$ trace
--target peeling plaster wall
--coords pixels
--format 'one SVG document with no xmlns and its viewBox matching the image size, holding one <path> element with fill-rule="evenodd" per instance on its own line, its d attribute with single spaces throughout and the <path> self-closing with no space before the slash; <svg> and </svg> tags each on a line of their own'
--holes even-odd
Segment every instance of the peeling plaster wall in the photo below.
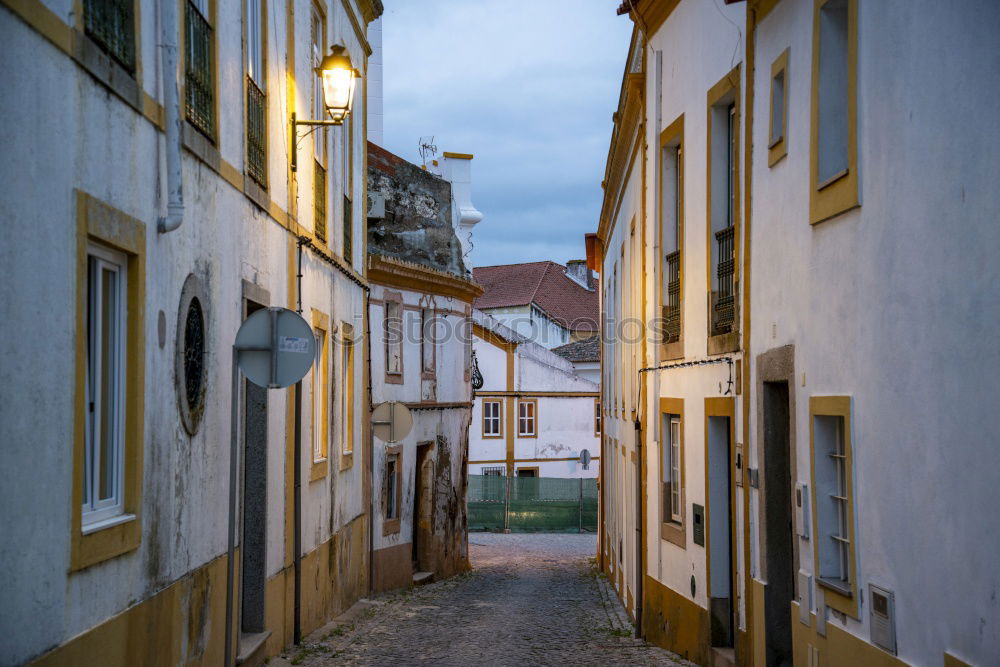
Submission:
<svg viewBox="0 0 1000 667">
<path fill-rule="evenodd" d="M 368 143 L 368 177 L 369 198 L 379 192 L 385 198 L 385 216 L 381 219 L 370 219 L 368 226 L 368 251 L 416 263 L 464 277 L 467 272 L 461 256 L 462 247 L 453 227 L 452 214 L 452 187 L 450 183 L 412 164 L 372 143 Z"/>
</svg>

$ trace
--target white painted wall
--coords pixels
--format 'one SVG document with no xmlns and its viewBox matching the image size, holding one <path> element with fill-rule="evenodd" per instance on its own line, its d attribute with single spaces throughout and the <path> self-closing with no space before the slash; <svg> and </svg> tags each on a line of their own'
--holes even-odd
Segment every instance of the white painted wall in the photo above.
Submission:
<svg viewBox="0 0 1000 667">
<path fill-rule="evenodd" d="M 17 664 L 90 629 L 226 552 L 230 423 L 230 345 L 241 320 L 241 280 L 266 288 L 273 304 L 295 308 L 289 299 L 295 238 L 187 150 L 182 154 L 186 220 L 177 231 L 160 236 L 155 223 L 163 211 L 162 133 L 4 6 L 0 11 L 0 39 L 4 43 L 3 94 L 0 98 L 0 136 L 9 154 L 19 156 L 0 165 L 4 185 L 0 205 L 8 240 L 0 248 L 0 263 L 6 268 L 0 334 L 23 343 L 0 352 L 0 433 L 6 463 L 0 486 L 0 505 L 20 509 L 6 518 L 0 549 L 1 626 L 0 663 Z M 146 227 L 146 303 L 142 316 L 146 334 L 144 387 L 127 387 L 127 392 L 145 392 L 142 501 L 142 540 L 139 549 L 69 575 L 72 500 L 76 343 L 76 231 L 75 188 L 140 220 Z M 180 422 L 174 385 L 175 343 L 181 286 L 190 272 L 202 277 L 208 292 L 208 403 L 199 434 L 189 437 Z M 285 12 L 269 12 L 269 193 L 274 205 L 286 211 L 299 207 L 300 223 L 311 227 L 311 171 L 300 170 L 299 199 L 289 201 L 286 171 L 288 101 L 284 73 Z M 216 27 L 219 61 L 219 148 L 222 158 L 242 172 L 244 138 L 243 113 L 226 113 L 227 108 L 242 109 L 244 80 L 242 60 L 242 4 L 220 0 Z M 360 455 L 353 468 L 304 489 L 304 553 L 364 511 Z M 270 391 L 268 404 L 267 575 L 284 567 L 285 470 L 287 391 Z M 305 252 L 302 307 L 318 307 L 364 331 L 362 288 Z M 143 9 L 141 19 L 142 88 L 162 105 L 158 82 L 156 12 Z M 338 2 L 328 4 L 332 35 L 345 42 L 355 63 L 364 63 L 364 54 Z M 309 28 L 303 11 L 296 24 L 296 78 L 307 82 L 312 75 L 307 57 Z M 74 2 L 46 2 L 58 19 L 75 26 Z M 355 393 L 359 414 L 363 414 L 362 356 L 358 354 Z M 364 179 L 361 158 L 355 160 L 355 202 L 360 202 Z M 356 205 L 354 239 L 362 239 L 363 217 Z M 158 318 L 165 317 L 163 346 L 158 341 Z M 300 149 L 303 163 L 312 149 L 306 139 Z M 358 132 L 355 156 L 362 156 L 363 137 Z M 304 446 L 303 469 L 308 480 L 308 446 Z M 330 200 L 342 194 L 335 178 Z M 334 230 L 341 227 L 336 213 L 329 223 Z M 308 108 L 308 100 L 300 97 L 294 106 Z"/>
<path fill-rule="evenodd" d="M 570 331 L 554 321 L 538 308 L 531 305 L 486 309 L 482 311 L 522 336 L 548 349 L 552 349 L 570 342 Z"/>
<path fill-rule="evenodd" d="M 513 438 L 515 466 L 538 467 L 540 476 L 597 478 L 599 464 L 594 460 L 586 471 L 577 461 L 532 461 L 532 459 L 578 459 L 581 450 L 588 449 L 594 458 L 599 459 L 599 438 L 595 432 L 595 407 L 599 386 L 575 375 L 571 363 L 539 345 L 523 339 L 498 321 L 477 310 L 472 315 L 477 323 L 507 340 L 515 342 L 513 390 L 517 396 L 537 399 L 537 437 L 519 437 L 515 418 Z M 507 448 L 507 411 L 511 403 L 516 411 L 516 401 L 496 392 L 507 392 L 507 353 L 476 335 L 473 342 L 480 370 L 484 378 L 484 386 L 475 396 L 470 431 L 469 474 L 481 474 L 482 468 L 506 464 L 502 463 L 475 463 L 485 461 L 505 461 Z M 482 428 L 482 403 L 489 399 L 501 400 L 503 407 L 503 438 L 484 438 Z M 538 395 L 555 392 L 586 395 L 552 396 Z"/>
<path fill-rule="evenodd" d="M 992 341 L 1000 323 L 1000 307 L 995 296 L 1000 277 L 995 257 L 1000 237 L 995 221 L 1000 202 L 997 190 L 1000 92 L 982 82 L 995 79 L 1000 66 L 996 37 L 1000 14 L 994 2 L 979 1 L 952 7 L 924 0 L 908 4 L 904 16 L 893 3 L 859 2 L 858 129 L 861 207 L 815 226 L 808 225 L 808 181 L 812 8 L 810 3 L 780 3 L 760 25 L 757 41 L 753 234 L 753 349 L 760 352 L 787 344 L 795 345 L 797 465 L 792 473 L 809 480 L 808 397 L 831 394 L 852 396 L 858 581 L 865 590 L 869 582 L 894 590 L 899 657 L 915 664 L 936 664 L 946 649 L 972 664 L 990 664 L 1000 653 L 1000 612 L 994 596 L 1000 584 L 995 563 L 1000 546 L 1000 519 L 987 509 L 1000 501 L 995 480 L 996 434 L 1000 427 L 994 394 L 1000 353 Z M 768 169 L 766 138 L 770 63 L 789 47 L 788 156 Z M 846 630 L 867 641 L 870 635 L 867 589 L 858 621 L 848 619 Z M 804 571 L 813 572 L 810 542 L 802 541 Z"/>
</svg>

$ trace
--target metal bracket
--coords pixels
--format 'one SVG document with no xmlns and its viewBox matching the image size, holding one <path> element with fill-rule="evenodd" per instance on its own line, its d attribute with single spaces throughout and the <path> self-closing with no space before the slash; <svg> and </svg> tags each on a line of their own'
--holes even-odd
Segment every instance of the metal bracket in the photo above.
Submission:
<svg viewBox="0 0 1000 667">
<path fill-rule="evenodd" d="M 292 111 L 290 121 L 290 130 L 291 162 L 290 167 L 293 172 L 297 172 L 297 128 L 300 126 L 315 126 L 313 127 L 343 125 L 343 120 L 297 120 L 297 113 Z"/>
</svg>

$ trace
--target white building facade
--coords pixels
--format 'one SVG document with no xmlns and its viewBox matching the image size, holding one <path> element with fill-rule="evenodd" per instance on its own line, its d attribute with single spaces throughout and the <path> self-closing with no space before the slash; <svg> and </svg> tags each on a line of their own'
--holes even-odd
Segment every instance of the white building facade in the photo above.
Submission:
<svg viewBox="0 0 1000 667">
<path fill-rule="evenodd" d="M 571 363 L 539 345 L 527 340 L 480 311 L 473 311 L 473 345 L 479 370 L 483 378 L 483 387 L 475 393 L 470 431 L 469 474 L 569 478 L 593 478 L 598 476 L 600 419 L 598 385 L 576 376 Z M 579 458 L 585 449 L 593 456 L 586 468 Z"/>
<path fill-rule="evenodd" d="M 22 157 L 5 163 L 2 208 L 8 235 L 0 257 L 9 274 L 4 293 L 3 333 L 45 343 L 3 352 L 0 433 L 6 460 L 0 503 L 21 509 L 4 522 L 0 663 L 217 664 L 272 656 L 368 592 L 368 482 L 365 332 L 364 137 L 366 25 L 382 11 L 379 1 L 319 2 L 301 7 L 203 0 L 182 3 L 28 1 L 0 5 L 4 63 L 0 123 L 7 148 Z M 294 389 L 269 391 L 238 382 L 235 468 L 231 456 L 231 344 L 244 317 L 267 305 L 301 310 L 309 324 L 319 323 L 317 364 L 302 382 L 301 458 L 295 460 Z M 360 72 L 353 116 L 343 125 L 298 138 L 298 171 L 291 171 L 290 114 L 315 119 L 315 59 L 341 43 Z M 294 513 L 296 467 L 301 476 L 301 514 Z M 293 590 L 297 573 L 301 590 L 296 618 Z M 238 489 L 233 512 L 228 493 Z"/>
</svg>

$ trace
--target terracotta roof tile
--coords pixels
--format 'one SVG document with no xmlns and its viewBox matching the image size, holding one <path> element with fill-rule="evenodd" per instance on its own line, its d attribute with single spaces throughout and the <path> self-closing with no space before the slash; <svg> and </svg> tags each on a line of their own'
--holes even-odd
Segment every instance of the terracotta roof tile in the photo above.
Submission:
<svg viewBox="0 0 1000 667">
<path fill-rule="evenodd" d="M 588 338 L 576 341 L 554 348 L 553 352 L 572 362 L 600 361 L 600 337 L 595 335 Z"/>
<path fill-rule="evenodd" d="M 597 282 L 594 277 L 589 278 L 594 289 L 588 290 L 565 274 L 565 267 L 552 261 L 543 261 L 519 264 L 479 267 L 473 269 L 474 280 L 485 288 L 484 294 L 475 301 L 474 306 L 481 310 L 505 307 L 525 306 L 533 303 L 561 325 L 573 331 L 598 331 L 598 305 Z"/>
</svg>

